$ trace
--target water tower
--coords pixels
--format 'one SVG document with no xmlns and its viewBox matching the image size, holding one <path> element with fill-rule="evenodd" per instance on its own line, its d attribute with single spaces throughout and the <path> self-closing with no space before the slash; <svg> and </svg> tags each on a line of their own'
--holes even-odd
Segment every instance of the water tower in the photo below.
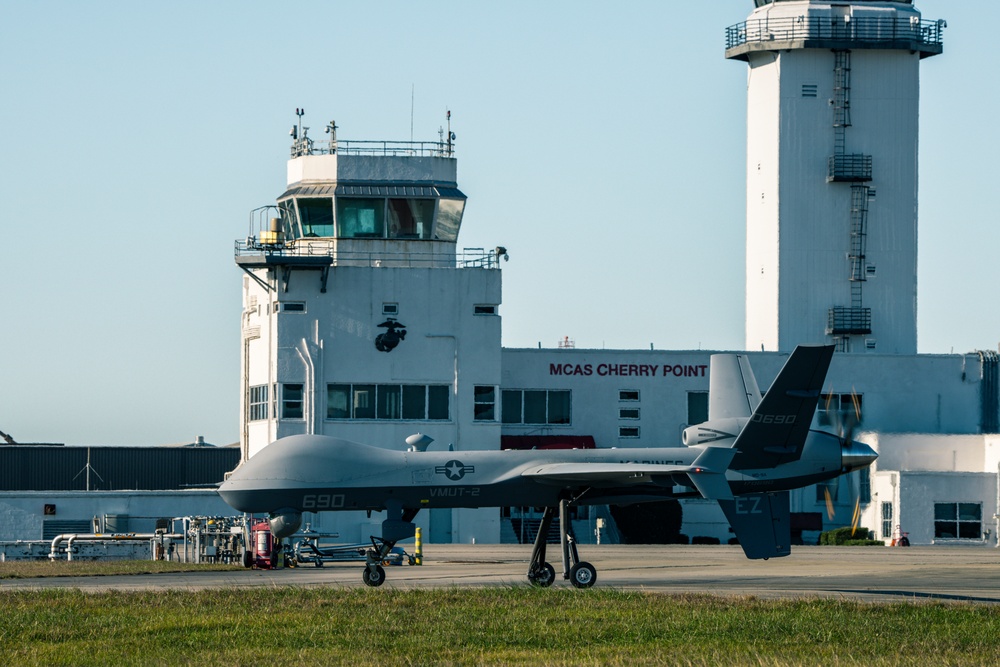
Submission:
<svg viewBox="0 0 1000 667">
<path fill-rule="evenodd" d="M 836 343 L 838 351 L 916 354 L 918 135 L 920 59 L 941 53 L 944 21 L 926 21 L 909 0 L 832 2 L 820 0 L 755 0 L 756 7 L 746 21 L 727 28 L 726 57 L 748 63 L 747 181 L 746 349 L 789 351 L 801 343 Z"/>
</svg>

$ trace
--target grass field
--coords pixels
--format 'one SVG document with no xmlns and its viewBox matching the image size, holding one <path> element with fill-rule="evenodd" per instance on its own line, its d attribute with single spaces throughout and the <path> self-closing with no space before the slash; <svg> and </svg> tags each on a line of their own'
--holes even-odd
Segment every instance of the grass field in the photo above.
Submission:
<svg viewBox="0 0 1000 667">
<path fill-rule="evenodd" d="M 272 589 L 91 593 L 63 589 L 40 591 L 0 589 L 0 649 L 7 665 L 203 664 L 208 665 L 311 665 L 375 663 L 380 665 L 489 664 L 516 665 L 895 665 L 1000 665 L 1000 606 L 923 603 L 874 604 L 842 601 L 772 601 L 595 590 L 508 588 L 435 590 L 398 590 L 355 588 L 276 588 Z"/>
<path fill-rule="evenodd" d="M 20 579 L 29 578 L 142 574 L 214 570 L 243 570 L 241 565 L 225 565 L 182 563 L 174 561 L 134 560 L 101 561 L 97 560 L 57 561 L 19 560 L 0 563 L 0 579 Z"/>
</svg>

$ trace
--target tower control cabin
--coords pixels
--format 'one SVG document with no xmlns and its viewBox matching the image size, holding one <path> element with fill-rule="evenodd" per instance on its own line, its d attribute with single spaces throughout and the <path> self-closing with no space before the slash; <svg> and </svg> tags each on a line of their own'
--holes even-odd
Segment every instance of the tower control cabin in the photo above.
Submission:
<svg viewBox="0 0 1000 667">
<path fill-rule="evenodd" d="M 825 0 L 758 0 L 748 20 L 726 29 L 726 57 L 748 63 L 746 318 L 746 349 L 790 351 L 796 344 L 834 342 L 840 351 L 916 354 L 916 319 L 919 63 L 922 58 L 941 53 L 944 21 L 925 21 L 909 0 L 832 2 Z"/>
<path fill-rule="evenodd" d="M 243 271 L 241 444 L 244 461 L 276 439 L 293 434 L 328 434 L 352 440 L 404 446 L 407 436 L 430 430 L 439 447 L 484 447 L 499 442 L 499 422 L 473 420 L 477 386 L 492 388 L 500 384 L 500 320 L 501 280 L 498 261 L 505 249 L 455 251 L 467 197 L 457 187 L 451 132 L 447 141 L 430 143 L 337 141 L 335 124 L 328 125 L 329 141 L 315 143 L 301 126 L 301 111 L 287 171 L 287 188 L 276 204 L 252 212 L 250 237 L 236 242 L 236 263 Z M 451 533 L 451 516 L 431 517 L 431 531 Z"/>
</svg>

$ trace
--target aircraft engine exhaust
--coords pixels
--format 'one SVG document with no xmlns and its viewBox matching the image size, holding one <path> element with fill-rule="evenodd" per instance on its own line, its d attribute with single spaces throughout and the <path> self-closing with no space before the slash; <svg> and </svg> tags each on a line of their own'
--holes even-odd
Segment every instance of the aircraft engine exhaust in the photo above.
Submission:
<svg viewBox="0 0 1000 667">
<path fill-rule="evenodd" d="M 281 539 L 293 535 L 300 527 L 302 523 L 302 513 L 291 509 L 284 509 L 269 514 L 269 519 L 270 531 L 275 538 Z"/>
</svg>

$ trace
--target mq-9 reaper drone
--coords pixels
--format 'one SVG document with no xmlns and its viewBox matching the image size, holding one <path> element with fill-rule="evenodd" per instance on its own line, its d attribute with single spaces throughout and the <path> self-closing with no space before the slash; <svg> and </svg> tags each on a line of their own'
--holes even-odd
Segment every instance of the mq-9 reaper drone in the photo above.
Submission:
<svg viewBox="0 0 1000 667">
<path fill-rule="evenodd" d="M 745 355 L 712 355 L 709 421 L 684 430 L 682 447 L 567 450 L 425 451 L 428 438 L 407 439 L 418 444 L 407 451 L 395 451 L 321 435 L 298 435 L 278 439 L 240 466 L 218 490 L 225 501 L 239 511 L 268 514 L 272 533 L 279 538 L 291 536 L 301 524 L 302 512 L 366 510 L 387 512 L 380 536 L 373 536 L 362 577 L 367 586 L 380 586 L 386 577 L 381 564 L 397 542 L 415 535 L 414 518 L 421 509 L 532 506 L 545 508 L 526 576 L 534 585 L 551 586 L 556 572 L 546 560 L 546 535 L 558 511 L 564 576 L 576 587 L 587 588 L 596 582 L 596 568 L 580 559 L 566 511 L 573 505 L 615 505 L 687 497 L 700 497 L 718 501 L 747 557 L 760 560 L 790 554 L 789 490 L 821 482 L 869 465 L 878 457 L 869 446 L 852 440 L 850 434 L 838 435 L 809 429 L 833 354 L 833 346 L 800 346 L 795 349 L 762 399 Z"/>
</svg>

